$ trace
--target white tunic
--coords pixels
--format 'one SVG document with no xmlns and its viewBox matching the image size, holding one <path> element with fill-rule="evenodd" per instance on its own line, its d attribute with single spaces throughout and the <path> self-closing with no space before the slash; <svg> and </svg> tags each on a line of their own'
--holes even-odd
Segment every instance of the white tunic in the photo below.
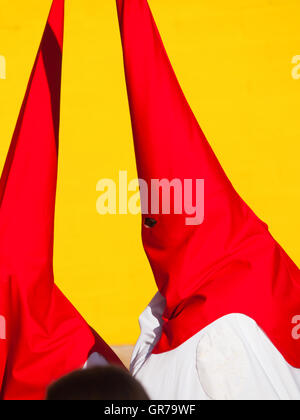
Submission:
<svg viewBox="0 0 300 420">
<path fill-rule="evenodd" d="M 300 369 L 291 367 L 264 333 L 252 319 L 244 315 L 238 314 L 231 314 L 216 321 L 201 331 L 177 348 L 171 351 L 161 354 L 150 354 L 161 336 L 162 316 L 165 306 L 164 298 L 158 293 L 141 316 L 140 320 L 141 334 L 134 351 L 131 366 L 131 370 L 134 376 L 141 382 L 152 399 L 157 400 L 300 400 Z"/>
</svg>

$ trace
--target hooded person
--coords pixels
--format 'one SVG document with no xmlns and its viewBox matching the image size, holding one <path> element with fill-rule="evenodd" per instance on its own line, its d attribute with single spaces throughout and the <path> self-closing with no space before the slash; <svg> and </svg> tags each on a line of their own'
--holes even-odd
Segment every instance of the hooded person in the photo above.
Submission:
<svg viewBox="0 0 300 420">
<path fill-rule="evenodd" d="M 64 0 L 54 0 L 32 73 L 4 168 L 0 183 L 0 312 L 1 316 L 0 349 L 0 399 L 29 400 L 44 399 L 47 388 L 53 381 L 89 363 L 122 365 L 119 359 L 96 333 L 89 326 L 54 284 L 53 271 L 53 243 L 60 108 L 61 69 L 62 61 L 64 10 Z"/>
<path fill-rule="evenodd" d="M 141 193 L 143 216 L 142 234 L 144 247 L 151 265 L 159 291 L 140 318 L 141 334 L 133 355 L 131 367 L 133 373 L 142 383 L 152 399 L 300 399 L 300 341 L 295 329 L 300 309 L 300 271 L 269 233 L 268 228 L 241 199 L 226 176 L 196 120 L 178 83 L 146 0 L 117 0 L 117 5 L 124 56 L 125 70 Z M 170 212 L 160 210 L 170 197 Z M 197 197 L 193 215 L 191 202 Z"/>
</svg>

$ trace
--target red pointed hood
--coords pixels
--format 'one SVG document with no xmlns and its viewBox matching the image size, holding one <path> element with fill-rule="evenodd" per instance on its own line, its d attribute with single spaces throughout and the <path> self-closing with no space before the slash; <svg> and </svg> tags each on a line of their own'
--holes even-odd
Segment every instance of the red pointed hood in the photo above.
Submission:
<svg viewBox="0 0 300 420">
<path fill-rule="evenodd" d="M 270 235 L 266 225 L 258 219 L 235 191 L 219 163 L 196 120 L 183 94 L 168 58 L 146 0 L 117 0 L 117 4 L 124 55 L 125 69 L 139 177 L 147 181 L 149 187 L 152 179 L 180 179 L 182 186 L 186 180 L 193 180 L 193 197 L 196 198 L 196 180 L 204 180 L 204 197 L 198 196 L 204 203 L 204 218 L 199 225 L 189 225 L 186 220 L 191 216 L 185 211 L 181 214 L 151 214 L 151 210 L 143 218 L 143 243 L 154 273 L 159 290 L 166 299 L 163 334 L 154 352 L 163 352 L 175 348 L 218 318 L 231 313 L 242 313 L 255 319 L 266 332 L 291 364 L 300 366 L 300 352 L 299 343 L 292 339 L 292 319 L 300 310 L 300 281 L 299 270 Z M 149 217 L 157 223 L 151 229 L 147 226 Z M 173 199 L 171 209 L 175 206 Z M 143 204 L 146 208 L 145 196 Z"/>
<path fill-rule="evenodd" d="M 52 381 L 84 365 L 91 351 L 98 351 L 110 361 L 119 363 L 117 358 L 103 341 L 97 337 L 73 307 L 54 285 L 53 272 L 53 242 L 59 124 L 64 11 L 64 0 L 54 0 L 41 44 L 31 76 L 0 183 L 0 315 L 5 321 L 5 340 L 0 339 L 0 398 L 11 399 L 37 399 L 44 398 L 46 388 Z"/>
<path fill-rule="evenodd" d="M 64 0 L 57 0 L 53 3 L 42 41 L 31 76 L 0 183 L 0 257 L 5 265 L 11 264 L 15 269 L 21 268 L 21 264 L 32 263 L 35 258 L 43 259 L 45 265 L 52 265 L 53 232 L 57 169 L 57 162 L 60 104 L 60 94 L 63 30 Z"/>
</svg>

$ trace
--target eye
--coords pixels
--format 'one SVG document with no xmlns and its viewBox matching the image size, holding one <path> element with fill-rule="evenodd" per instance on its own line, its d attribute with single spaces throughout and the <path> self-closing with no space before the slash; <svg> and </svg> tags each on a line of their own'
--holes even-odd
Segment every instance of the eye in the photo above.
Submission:
<svg viewBox="0 0 300 420">
<path fill-rule="evenodd" d="M 157 220 L 156 220 L 152 218 L 145 218 L 144 225 L 147 228 L 151 228 L 155 227 L 156 223 L 157 225 Z"/>
</svg>

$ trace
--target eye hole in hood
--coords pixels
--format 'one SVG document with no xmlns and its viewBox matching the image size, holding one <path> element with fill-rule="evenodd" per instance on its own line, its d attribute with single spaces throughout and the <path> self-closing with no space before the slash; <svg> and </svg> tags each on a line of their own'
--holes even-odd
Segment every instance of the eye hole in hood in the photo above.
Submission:
<svg viewBox="0 0 300 420">
<path fill-rule="evenodd" d="M 144 226 L 147 228 L 153 228 L 157 225 L 158 221 L 153 218 L 152 218 L 146 217 L 148 218 L 145 218 L 144 222 Z"/>
</svg>

